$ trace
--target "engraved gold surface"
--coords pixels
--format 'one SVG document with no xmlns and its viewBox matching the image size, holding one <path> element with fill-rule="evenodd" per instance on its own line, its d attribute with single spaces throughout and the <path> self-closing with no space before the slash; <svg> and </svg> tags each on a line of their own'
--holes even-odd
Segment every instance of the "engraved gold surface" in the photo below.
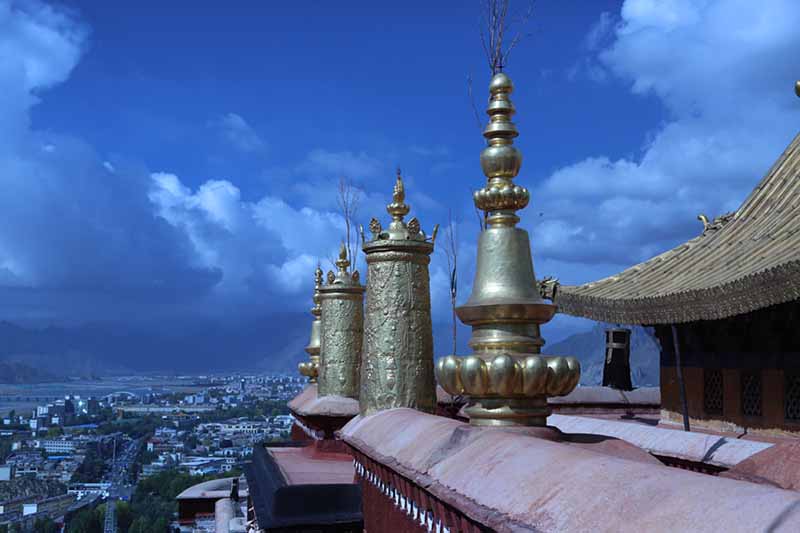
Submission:
<svg viewBox="0 0 800 533">
<path fill-rule="evenodd" d="M 413 218 L 406 224 L 403 219 L 411 209 L 405 203 L 404 185 L 398 170 L 392 201 L 386 208 L 393 219 L 387 231 L 383 231 L 380 222 L 373 218 L 369 227 L 374 238 L 363 246 L 368 267 L 366 312 L 364 334 L 364 352 L 362 364 L 360 402 L 362 415 L 397 407 L 409 407 L 432 413 L 436 407 L 429 277 L 428 266 L 433 247 L 421 229 L 418 219 Z"/>
<path fill-rule="evenodd" d="M 308 377 L 311 383 L 316 383 L 319 371 L 320 351 L 321 312 L 320 299 L 320 288 L 322 284 L 323 271 L 318 264 L 315 273 L 315 286 L 313 298 L 314 306 L 311 310 L 314 320 L 311 325 L 311 329 L 309 342 L 305 349 L 309 356 L 309 361 L 299 363 L 298 368 L 301 375 Z"/>
<path fill-rule="evenodd" d="M 492 77 L 487 113 L 491 119 L 483 132 L 488 144 L 481 154 L 481 167 L 487 179 L 487 185 L 473 194 L 476 207 L 486 212 L 486 227 L 479 236 L 476 272 L 472 292 L 467 302 L 456 310 L 461 321 L 473 327 L 469 344 L 475 353 L 468 357 L 449 356 L 441 359 L 435 367 L 439 383 L 449 394 L 469 396 L 469 404 L 465 411 L 473 425 L 501 426 L 530 425 L 545 425 L 549 410 L 546 397 L 566 395 L 579 383 L 580 367 L 578 360 L 571 357 L 544 357 L 539 354 L 544 341 L 540 334 L 540 325 L 549 321 L 555 313 L 556 306 L 543 300 L 535 277 L 528 233 L 515 225 L 520 221 L 517 212 L 529 203 L 529 190 L 513 183 L 521 167 L 522 155 L 512 144 L 518 130 L 510 119 L 516 111 L 510 97 L 514 85 L 506 74 L 500 73 Z"/>
<path fill-rule="evenodd" d="M 358 283 L 358 272 L 348 273 L 347 268 L 350 264 L 347 258 L 346 249 L 342 246 L 337 262 L 338 274 L 329 273 L 327 284 L 320 287 L 321 318 L 320 352 L 321 358 L 319 367 L 318 388 L 319 396 L 333 395 L 358 399 L 363 329 L 363 296 L 365 288 Z"/>
</svg>

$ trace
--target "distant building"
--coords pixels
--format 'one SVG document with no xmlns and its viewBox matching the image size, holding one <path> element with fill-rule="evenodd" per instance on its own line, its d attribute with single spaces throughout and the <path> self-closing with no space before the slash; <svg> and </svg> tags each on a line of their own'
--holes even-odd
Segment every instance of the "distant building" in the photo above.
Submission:
<svg viewBox="0 0 800 533">
<path fill-rule="evenodd" d="M 49 454 L 68 454 L 73 453 L 76 449 L 76 442 L 71 440 L 63 439 L 46 439 L 34 441 L 34 448 L 42 448 Z"/>
</svg>

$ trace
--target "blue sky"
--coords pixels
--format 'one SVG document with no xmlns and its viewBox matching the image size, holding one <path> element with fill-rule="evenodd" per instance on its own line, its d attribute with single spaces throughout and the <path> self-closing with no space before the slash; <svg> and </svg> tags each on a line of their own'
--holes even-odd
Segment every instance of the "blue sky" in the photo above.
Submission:
<svg viewBox="0 0 800 533">
<path fill-rule="evenodd" d="M 469 193 L 484 182 L 477 162 L 483 141 L 466 91 L 469 75 L 482 121 L 489 75 L 479 40 L 479 2 L 273 2 L 214 2 L 0 1 L 0 203 L 0 318 L 52 322 L 156 320 L 163 322 L 200 316 L 228 320 L 308 309 L 314 264 L 333 255 L 343 232 L 334 192 L 339 176 L 348 176 L 362 192 L 359 221 L 384 214 L 398 164 L 403 169 L 412 209 L 426 229 L 445 222 L 450 208 L 459 222 L 462 302 L 469 295 L 478 228 Z M 521 216 L 531 235 L 536 271 L 574 284 L 609 275 L 696 235 L 703 227 L 695 218 L 700 211 L 712 216 L 735 209 L 792 138 L 800 124 L 800 105 L 790 89 L 800 74 L 800 4 L 791 0 L 683 0 L 571 1 L 539 0 L 506 69 L 516 84 L 518 143 L 525 159 L 518 182 L 532 190 L 531 204 Z M 448 321 L 444 256 L 438 253 L 431 266 L 435 322 Z M 551 340 L 583 324 L 559 318 Z"/>
</svg>

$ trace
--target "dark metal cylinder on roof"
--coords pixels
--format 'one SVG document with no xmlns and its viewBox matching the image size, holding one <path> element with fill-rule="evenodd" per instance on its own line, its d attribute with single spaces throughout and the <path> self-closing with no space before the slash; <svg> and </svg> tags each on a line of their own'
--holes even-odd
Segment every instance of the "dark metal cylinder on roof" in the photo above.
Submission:
<svg viewBox="0 0 800 533">
<path fill-rule="evenodd" d="M 405 194 L 399 170 L 392 201 L 386 208 L 393 219 L 385 232 L 376 218 L 371 221 L 372 240 L 363 244 L 368 267 L 364 349 L 361 378 L 360 409 L 362 414 L 400 407 L 414 408 L 426 412 L 435 412 L 436 405 L 429 275 L 428 267 L 434 246 L 421 230 L 415 217 L 405 223 L 402 218 L 411 210 L 404 202 Z"/>
<path fill-rule="evenodd" d="M 606 337 L 606 350 L 603 377 L 603 386 L 609 387 L 620 390 L 632 390 L 630 362 L 630 346 L 631 330 L 626 328 L 610 328 L 605 331 Z"/>
<path fill-rule="evenodd" d="M 318 380 L 318 396 L 339 396 L 358 399 L 359 393 L 361 354 L 363 335 L 363 300 L 365 288 L 359 283 L 359 275 L 357 271 L 350 273 L 347 270 L 349 263 L 344 245 L 342 245 L 339 258 L 336 262 L 339 271 L 335 276 L 332 271 L 328 273 L 328 282 L 320 288 L 321 318 L 321 357 Z"/>
</svg>

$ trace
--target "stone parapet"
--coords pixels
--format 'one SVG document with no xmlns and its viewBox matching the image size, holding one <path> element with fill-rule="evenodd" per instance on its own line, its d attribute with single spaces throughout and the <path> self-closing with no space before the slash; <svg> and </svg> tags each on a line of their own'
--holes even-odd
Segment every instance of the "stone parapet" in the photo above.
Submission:
<svg viewBox="0 0 800 533">
<path fill-rule="evenodd" d="M 485 429 L 408 409 L 393 409 L 353 420 L 341 430 L 342 439 L 353 449 L 360 485 L 378 487 L 377 493 L 407 516 L 422 523 L 445 527 L 452 531 L 481 531 L 470 527 L 474 524 L 500 532 L 539 531 L 756 531 L 800 531 L 800 513 L 790 511 L 800 507 L 800 493 L 723 478 L 704 475 L 647 462 L 631 460 L 534 436 L 547 428 Z M 364 507 L 365 528 L 380 524 L 379 509 L 373 504 Z M 380 464 L 381 468 L 370 468 L 371 462 Z"/>
</svg>

